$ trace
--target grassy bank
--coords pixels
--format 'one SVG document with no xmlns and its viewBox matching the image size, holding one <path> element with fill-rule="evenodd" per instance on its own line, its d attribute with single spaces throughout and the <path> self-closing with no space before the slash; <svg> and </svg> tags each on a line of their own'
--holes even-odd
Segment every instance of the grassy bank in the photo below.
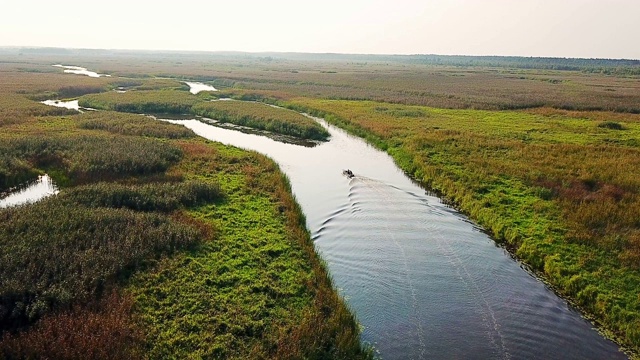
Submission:
<svg viewBox="0 0 640 360">
<path fill-rule="evenodd" d="M 314 121 L 296 112 L 286 109 L 273 107 L 262 103 L 238 101 L 213 101 L 199 104 L 193 108 L 193 112 L 199 115 L 230 123 L 293 136 L 304 139 L 321 140 L 325 140 L 329 137 L 329 133 L 324 128 Z"/>
<path fill-rule="evenodd" d="M 355 358 L 364 356 L 359 348 L 356 323 L 333 290 L 322 264 L 316 256 L 300 210 L 290 194 L 288 184 L 272 162 L 259 155 L 198 140 L 181 143 L 190 159 L 180 165 L 186 177 L 220 183 L 226 196 L 224 200 L 192 209 L 189 215 L 216 227 L 216 239 L 199 246 L 193 250 L 162 262 L 157 271 L 138 275 L 131 286 L 139 311 L 137 316 L 149 335 L 146 350 L 151 358 L 197 356 L 219 358 Z"/>
<path fill-rule="evenodd" d="M 11 92 L 12 85 L 0 82 L 0 91 L 19 100 L 16 120 L 4 108 L 1 137 L 0 191 L 47 171 L 63 187 L 60 194 L 35 204 L 0 210 L 0 244 L 4 250 L 0 264 L 0 357 L 5 358 L 146 358 L 169 357 L 258 358 L 370 358 L 359 343 L 359 328 L 334 288 L 309 239 L 303 215 L 290 192 L 288 183 L 273 162 L 262 156 L 200 139 L 184 128 L 139 116 L 110 112 L 63 115 L 39 110 L 43 105 Z M 25 116 L 19 109 L 39 109 Z M 28 92 L 38 92 L 39 86 L 36 81 Z"/>
<path fill-rule="evenodd" d="M 506 244 L 521 259 L 608 329 L 625 344 L 636 351 L 640 348 L 640 301 L 637 291 L 640 286 L 640 178 L 636 175 L 640 164 L 640 116 L 600 112 L 572 112 L 549 109 L 538 109 L 525 112 L 505 111 L 450 110 L 362 101 L 338 101 L 298 98 L 288 101 L 289 106 L 323 114 L 326 119 L 368 139 L 391 154 L 400 166 L 419 181 L 442 194 L 490 232 L 495 239 Z"/>
<path fill-rule="evenodd" d="M 112 92 L 97 94 L 91 94 L 80 97 L 79 101 L 79 105 L 83 107 L 123 112 L 138 113 L 138 114 L 149 113 L 189 114 L 191 111 L 192 106 L 201 101 L 197 96 L 185 91 L 168 89 L 157 90 L 129 91 L 125 93 Z"/>
<path fill-rule="evenodd" d="M 123 93 L 112 92 L 84 95 L 79 100 L 80 106 L 104 110 L 135 113 L 155 113 L 188 114 L 198 115 L 211 118 L 220 121 L 291 136 L 302 139 L 319 140 L 326 140 L 329 136 L 328 132 L 314 121 L 289 110 L 272 107 L 259 103 L 231 101 L 206 101 L 211 94 L 204 93 L 200 96 L 194 95 L 187 92 L 169 89 L 162 90 L 130 91 Z"/>
</svg>

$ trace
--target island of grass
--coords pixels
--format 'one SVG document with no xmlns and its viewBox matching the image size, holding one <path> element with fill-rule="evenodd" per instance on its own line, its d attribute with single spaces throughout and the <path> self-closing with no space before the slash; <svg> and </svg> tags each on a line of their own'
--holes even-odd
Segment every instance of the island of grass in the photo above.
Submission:
<svg viewBox="0 0 640 360">
<path fill-rule="evenodd" d="M 186 114 L 191 113 L 192 106 L 201 101 L 198 97 L 186 91 L 182 91 L 170 89 L 162 90 L 134 90 L 123 93 L 115 92 L 106 92 L 102 93 L 85 95 L 79 98 L 79 105 L 82 107 L 123 112 L 138 113 L 138 114 L 147 113 Z"/>
<path fill-rule="evenodd" d="M 291 110 L 279 108 L 256 102 L 234 101 L 206 101 L 206 94 L 200 96 L 177 90 L 147 90 L 145 91 L 131 91 L 124 93 L 110 92 L 84 95 L 79 100 L 79 105 L 83 107 L 105 110 L 136 113 L 152 113 L 191 114 L 211 118 L 221 122 L 226 122 L 275 133 L 290 136 L 301 139 L 322 141 L 328 139 L 329 135 L 328 131 L 312 119 Z"/>
<path fill-rule="evenodd" d="M 280 108 L 257 102 L 236 101 L 214 101 L 198 104 L 192 109 L 196 114 L 223 122 L 227 122 L 235 124 L 292 136 L 303 139 L 320 140 L 326 140 L 329 136 L 328 131 L 311 119 L 291 110 Z"/>
</svg>

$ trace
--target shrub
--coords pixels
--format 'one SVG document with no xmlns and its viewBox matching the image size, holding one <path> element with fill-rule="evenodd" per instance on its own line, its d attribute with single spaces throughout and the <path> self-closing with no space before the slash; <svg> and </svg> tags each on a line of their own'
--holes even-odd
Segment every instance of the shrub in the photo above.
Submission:
<svg viewBox="0 0 640 360">
<path fill-rule="evenodd" d="M 190 138 L 195 136 L 194 132 L 182 126 L 159 121 L 143 116 L 109 112 L 90 112 L 82 115 L 82 120 L 79 124 L 79 128 L 94 130 L 103 130 L 117 134 L 143 136 L 172 139 L 183 138 Z"/>
<path fill-rule="evenodd" d="M 207 202 L 213 201 L 222 197 L 222 192 L 218 184 L 209 184 L 197 181 L 191 181 L 183 183 L 172 183 L 150 184 L 135 186 L 130 186 L 114 183 L 103 183 L 93 184 L 71 189 L 59 196 L 63 199 L 68 200 L 74 203 L 93 208 L 98 207 L 123 208 L 141 211 L 157 211 L 168 212 L 176 210 L 182 207 L 188 207 Z"/>
<path fill-rule="evenodd" d="M 235 124 L 292 136 L 305 139 L 320 140 L 326 140 L 329 136 L 329 132 L 313 120 L 306 117 L 294 111 L 275 107 L 260 103 L 236 101 L 214 101 L 205 103 L 197 104 L 193 109 L 194 113 L 223 122 L 229 122 Z"/>
<path fill-rule="evenodd" d="M 4 191 L 24 183 L 31 179 L 33 179 L 37 176 L 37 172 L 25 161 L 14 157 L 3 156 L 0 160 L 0 195 Z"/>
<path fill-rule="evenodd" d="M 168 167 L 181 159 L 182 153 L 179 148 L 165 142 L 153 139 L 129 137 L 112 137 L 80 135 L 52 135 L 45 138 L 37 136 L 0 140 L 0 152 L 14 159 L 10 168 L 12 172 L 18 172 L 20 162 L 27 163 L 34 168 L 47 169 L 58 169 L 62 170 L 73 178 L 76 183 L 83 183 L 93 180 L 115 179 L 130 175 L 147 175 L 165 171 Z M 4 181 L 7 185 L 15 180 L 9 179 Z"/>
<path fill-rule="evenodd" d="M 0 255 L 0 330 L 14 329 L 30 324 L 51 311 L 68 308 L 72 304 L 97 298 L 120 279 L 125 279 L 134 271 L 151 263 L 155 259 L 196 243 L 202 239 L 201 232 L 192 226 L 179 223 L 166 216 L 152 213 L 140 213 L 125 209 L 101 208 L 90 208 L 54 197 L 35 204 L 0 210 L 0 246 L 3 250 Z"/>
<path fill-rule="evenodd" d="M 95 93 L 99 93 L 105 91 L 105 88 L 101 86 L 83 85 L 76 85 L 74 86 L 66 86 L 59 89 L 57 93 L 58 97 L 63 98 L 71 98 L 76 97 L 87 94 Z"/>
<path fill-rule="evenodd" d="M 94 94 L 82 96 L 79 100 L 79 106 L 107 110 L 136 113 L 165 113 L 180 114 L 189 113 L 193 105 L 200 101 L 197 96 L 184 91 L 170 90 L 150 90 L 146 91 L 129 91 L 125 93 L 110 92 L 99 94 Z"/>
<path fill-rule="evenodd" d="M 4 337 L 0 338 L 0 358 L 11 359 L 52 359 L 129 359 L 141 357 L 136 349 L 141 342 L 142 335 L 138 329 L 131 325 L 130 317 L 133 303 L 131 299 L 114 292 L 99 302 L 85 306 L 74 306 L 72 310 L 60 312 L 46 316 L 33 327 L 25 331 L 14 334 L 7 333 Z"/>
<path fill-rule="evenodd" d="M 615 130 L 623 130 L 625 129 L 621 123 L 610 121 L 606 121 L 599 124 L 598 123 L 598 127 L 603 128 L 604 128 Z"/>
</svg>

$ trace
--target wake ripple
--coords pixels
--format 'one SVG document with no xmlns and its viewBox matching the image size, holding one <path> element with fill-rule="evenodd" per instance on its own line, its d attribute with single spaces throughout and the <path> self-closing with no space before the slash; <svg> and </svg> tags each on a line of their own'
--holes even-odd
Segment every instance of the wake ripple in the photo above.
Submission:
<svg viewBox="0 0 640 360">
<path fill-rule="evenodd" d="M 510 358 L 500 330 L 500 325 L 481 287 L 474 279 L 465 265 L 466 259 L 461 258 L 444 237 L 438 223 L 447 213 L 423 196 L 365 177 L 357 176 L 349 181 L 348 204 L 330 214 L 315 234 L 314 239 L 322 241 L 330 253 L 334 265 L 350 275 L 346 285 L 364 282 L 371 284 L 366 293 L 376 293 L 376 298 L 387 300 L 388 304 L 379 304 L 369 311 L 359 311 L 360 316 L 368 317 L 373 310 L 378 317 L 382 317 L 390 324 L 395 322 L 398 312 L 405 315 L 413 328 L 409 333 L 413 337 L 407 345 L 412 347 L 412 358 L 425 359 L 429 354 L 424 323 L 431 316 L 423 312 L 429 309 L 428 299 L 421 298 L 421 289 L 430 278 L 421 276 L 421 269 L 412 269 L 412 264 L 425 262 L 424 256 L 418 250 L 427 243 L 432 254 L 446 260 L 448 277 L 453 277 L 466 288 L 469 305 L 475 309 L 484 324 L 487 340 L 505 360 Z M 337 227 L 326 233 L 329 222 Z"/>
</svg>

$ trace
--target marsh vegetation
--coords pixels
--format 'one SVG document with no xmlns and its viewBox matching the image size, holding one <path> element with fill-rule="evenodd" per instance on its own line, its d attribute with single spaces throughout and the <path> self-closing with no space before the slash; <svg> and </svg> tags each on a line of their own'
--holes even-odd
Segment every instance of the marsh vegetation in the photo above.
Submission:
<svg viewBox="0 0 640 360">
<path fill-rule="evenodd" d="M 304 217 L 291 195 L 288 184 L 274 163 L 259 155 L 202 140 L 181 126 L 156 121 L 143 116 L 109 111 L 78 113 L 37 103 L 42 94 L 58 94 L 65 83 L 61 77 L 81 86 L 99 86 L 106 91 L 123 80 L 65 75 L 15 71 L 3 64 L 0 85 L 3 100 L 0 142 L 0 190 L 6 190 L 46 172 L 62 187 L 59 194 L 34 204 L 0 210 L 0 241 L 3 251 L 0 266 L 0 358 L 36 358 L 46 356 L 62 358 L 148 358 L 200 354 L 204 357 L 253 358 L 368 358 L 359 343 L 357 323 L 333 288 L 323 265 L 318 258 L 304 226 Z M 149 80 L 130 85 L 155 87 L 164 82 Z M 256 218 L 264 225 L 256 228 Z"/>
<path fill-rule="evenodd" d="M 82 96 L 79 101 L 80 106 L 84 107 L 130 113 L 191 114 L 211 118 L 223 123 L 227 122 L 260 130 L 266 130 L 278 134 L 287 135 L 302 139 L 315 140 L 326 140 L 329 134 L 319 125 L 312 120 L 292 111 L 268 106 L 261 103 L 254 103 L 227 101 L 207 101 L 210 95 L 204 94 L 201 98 L 187 92 L 175 90 L 152 90 L 150 91 L 132 91 L 125 93 L 112 92 Z"/>
<path fill-rule="evenodd" d="M 208 102 L 221 96 L 263 101 L 319 115 L 387 151 L 406 172 L 465 212 L 614 336 L 632 350 L 640 350 L 640 270 L 639 117 L 640 87 L 637 63 L 551 60 L 534 63 L 516 59 L 460 58 L 433 59 L 381 57 L 263 56 L 176 54 L 102 58 L 83 55 L 113 77 L 90 78 L 52 72 L 51 63 L 67 63 L 78 54 L 49 57 L 30 53 L 21 58 L 6 54 L 1 57 L 0 104 L 0 190 L 8 189 L 47 171 L 67 191 L 42 203 L 0 212 L 3 243 L 17 256 L 1 263 L 2 276 L 10 281 L 22 267 L 24 280 L 7 288 L 3 278 L 1 315 L 6 317 L 2 351 L 19 351 L 36 336 L 54 340 L 54 323 L 70 324 L 78 333 L 95 331 L 76 321 L 86 315 L 117 327 L 132 341 L 121 343 L 127 354 L 166 356 L 194 351 L 217 357 L 314 357 L 361 354 L 355 322 L 333 290 L 310 242 L 299 210 L 273 163 L 257 155 L 206 142 L 184 128 L 121 112 L 195 113 L 263 124 L 282 117 L 263 104 L 240 105 L 236 102 Z M 114 265 L 110 250 L 122 224 L 133 224 L 127 260 Z M 38 103 L 44 99 L 78 97 L 81 105 L 108 111 L 83 114 Z M 66 260 L 49 275 L 32 254 L 53 245 Z M 205 195 L 202 201 L 191 201 L 189 195 L 158 199 L 151 196 L 173 186 Z M 192 95 L 181 81 L 203 81 L 219 89 L 221 93 Z M 49 246 L 38 240 L 55 234 L 60 222 L 73 227 L 86 239 L 60 234 Z M 139 228 L 157 226 L 157 248 Z M 108 271 L 81 267 L 95 255 Z M 36 214 L 53 211 L 61 217 L 40 219 Z M 41 229 L 24 230 L 29 221 L 41 223 Z M 272 129 L 278 132 L 298 121 L 293 119 Z M 132 89 L 123 94 L 108 91 L 119 87 Z M 303 130 L 295 129 L 299 136 L 316 136 Z M 9 241 L 17 233 L 21 242 Z"/>
</svg>

